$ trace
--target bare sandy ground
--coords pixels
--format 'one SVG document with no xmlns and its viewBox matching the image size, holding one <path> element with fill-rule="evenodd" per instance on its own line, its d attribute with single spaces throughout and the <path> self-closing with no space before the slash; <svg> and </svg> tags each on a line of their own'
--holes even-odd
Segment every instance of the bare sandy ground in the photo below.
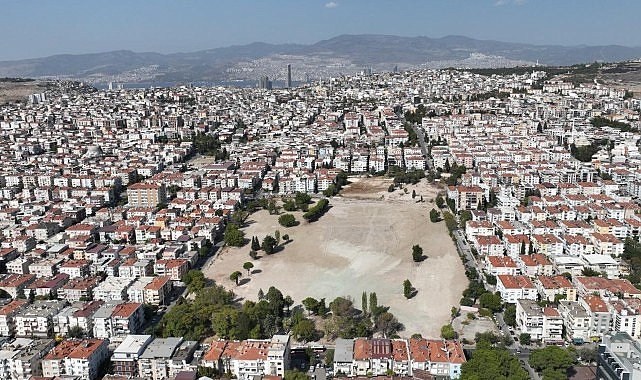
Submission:
<svg viewBox="0 0 641 380">
<path fill-rule="evenodd" d="M 439 337 L 441 325 L 449 323 L 451 307 L 457 305 L 466 284 L 463 266 L 443 222 L 434 224 L 429 221 L 429 211 L 435 206 L 428 201 L 436 196 L 436 190 L 425 183 L 407 186 L 407 194 L 402 189 L 388 194 L 389 181 L 379 178 L 349 179 L 354 183 L 344 190 L 343 196 L 330 199 L 331 208 L 318 222 L 306 223 L 299 212 L 294 213 L 301 224 L 287 229 L 278 224 L 276 215 L 270 215 L 265 210 L 250 215 L 250 225 L 244 229 L 247 237 L 256 236 L 261 239 L 277 230 L 293 239 L 279 253 L 253 260 L 255 273 L 249 276 L 242 268 L 244 261 L 250 261 L 248 245 L 241 248 L 226 247 L 204 270 L 206 276 L 232 289 L 240 297 L 256 300 L 259 288 L 266 292 L 270 286 L 275 286 L 298 303 L 306 297 L 326 298 L 328 303 L 337 296 L 350 296 L 359 309 L 362 292 L 376 292 L 379 305 L 389 305 L 391 311 L 406 328 L 400 335 L 409 336 L 414 333 L 420 333 L 425 337 Z M 415 244 L 422 246 L 427 259 L 420 263 L 413 263 L 410 248 Z M 403 297 L 403 282 L 408 278 L 419 293 L 409 301 Z M 237 287 L 229 278 L 229 274 L 239 269 L 249 281 Z M 418 194 L 413 200 L 411 195 L 414 188 Z M 425 202 L 416 202 L 423 195 Z"/>
</svg>

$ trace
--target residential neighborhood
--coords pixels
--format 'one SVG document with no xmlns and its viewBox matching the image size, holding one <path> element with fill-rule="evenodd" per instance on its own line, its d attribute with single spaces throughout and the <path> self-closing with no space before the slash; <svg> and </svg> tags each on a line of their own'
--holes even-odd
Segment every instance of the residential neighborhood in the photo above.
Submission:
<svg viewBox="0 0 641 380">
<path fill-rule="evenodd" d="M 157 337 L 150 333 L 165 309 L 186 293 L 183 280 L 190 270 L 199 268 L 221 245 L 223 234 L 233 215 L 257 199 L 306 193 L 320 198 L 337 194 L 342 176 L 383 176 L 391 172 L 418 173 L 439 190 L 447 204 L 436 211 L 455 213 L 485 285 L 497 293 L 505 306 L 515 308 L 514 334 L 541 345 L 600 344 L 599 353 L 617 349 L 607 345 L 625 338 L 637 345 L 641 335 L 641 277 L 639 234 L 641 227 L 641 171 L 639 101 L 623 88 L 612 88 L 596 83 L 573 84 L 533 68 L 521 74 L 487 76 L 455 69 L 411 71 L 343 76 L 295 88 L 277 89 L 184 86 L 169 88 L 99 90 L 63 85 L 29 101 L 0 106 L 0 153 L 4 159 L 0 172 L 0 335 L 1 379 L 19 379 L 64 377 L 91 380 L 103 378 L 188 379 L 203 367 L 243 379 L 280 376 L 291 369 L 290 350 L 296 346 L 287 330 L 266 339 L 192 341 L 179 337 Z M 396 338 L 380 336 L 335 340 L 332 369 L 336 377 L 401 376 L 458 379 L 466 357 L 461 340 L 414 336 L 408 331 Z"/>
</svg>

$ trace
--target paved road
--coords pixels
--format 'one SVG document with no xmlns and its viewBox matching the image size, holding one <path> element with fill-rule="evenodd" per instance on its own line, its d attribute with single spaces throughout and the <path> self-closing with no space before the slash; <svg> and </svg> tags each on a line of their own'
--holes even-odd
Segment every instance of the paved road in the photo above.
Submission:
<svg viewBox="0 0 641 380">
<path fill-rule="evenodd" d="M 320 368 L 317 367 L 312 374 L 312 379 L 317 380 L 326 380 L 326 372 L 325 368 L 321 366 Z"/>
<path fill-rule="evenodd" d="M 464 236 L 462 231 L 458 229 L 453 231 L 453 236 L 455 237 L 456 243 L 458 250 L 466 256 L 467 260 L 467 265 L 471 267 L 475 267 L 479 272 L 481 269 L 479 264 L 474 256 L 471 251 L 471 249 Z"/>
<path fill-rule="evenodd" d="M 432 164 L 431 161 L 428 156 L 429 151 L 425 142 L 425 135 L 424 130 L 422 127 L 412 123 L 412 127 L 415 132 L 416 133 L 418 142 L 421 148 L 422 153 L 425 157 L 427 166 L 425 167 L 429 170 L 433 169 L 432 168 Z"/>
</svg>

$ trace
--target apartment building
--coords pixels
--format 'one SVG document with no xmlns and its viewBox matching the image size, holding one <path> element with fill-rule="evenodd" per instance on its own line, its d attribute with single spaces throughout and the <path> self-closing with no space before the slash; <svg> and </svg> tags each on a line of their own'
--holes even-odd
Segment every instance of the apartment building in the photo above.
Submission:
<svg viewBox="0 0 641 380">
<path fill-rule="evenodd" d="M 67 301 L 55 300 L 37 300 L 33 303 L 17 313 L 15 317 L 16 331 L 16 336 L 23 337 L 39 337 L 46 338 L 51 336 L 53 332 L 53 317 L 57 314 L 67 305 Z"/>
<path fill-rule="evenodd" d="M 625 332 L 618 332 L 605 335 L 602 342 L 597 349 L 597 378 L 605 380 L 619 380 L 623 379 L 630 380 L 641 380 L 641 346 L 638 341 Z"/>
<path fill-rule="evenodd" d="M 133 207 L 154 207 L 160 203 L 165 203 L 167 199 L 166 189 L 164 184 L 158 184 L 145 182 L 141 182 L 128 186 L 127 191 L 127 200 L 129 205 Z"/>
<path fill-rule="evenodd" d="M 549 307 L 541 307 L 533 300 L 520 299 L 516 301 L 516 327 L 520 333 L 524 333 L 529 334 L 532 340 L 539 340 L 547 344 L 552 344 L 562 342 L 563 338 L 562 334 L 563 330 L 563 320 L 557 309 Z"/>
<path fill-rule="evenodd" d="M 512 276 L 514 275 L 498 275 L 496 289 L 501 295 L 503 302 L 511 303 L 513 304 L 522 299 L 531 300 L 537 300 L 537 290 L 534 284 L 530 278 L 526 276 L 520 275 Z"/>
<path fill-rule="evenodd" d="M 51 350 L 42 360 L 42 372 L 44 377 L 73 376 L 77 376 L 84 379 L 93 380 L 98 378 L 100 366 L 107 360 L 109 355 L 108 348 L 108 341 L 103 339 L 86 339 L 84 340 L 65 340 Z"/>
<path fill-rule="evenodd" d="M 127 377 L 128 378 L 141 376 L 139 371 L 138 362 L 141 356 L 153 339 L 151 335 L 135 335 L 131 334 L 126 336 L 120 345 L 115 349 L 111 358 L 111 362 L 114 374 Z"/>
</svg>

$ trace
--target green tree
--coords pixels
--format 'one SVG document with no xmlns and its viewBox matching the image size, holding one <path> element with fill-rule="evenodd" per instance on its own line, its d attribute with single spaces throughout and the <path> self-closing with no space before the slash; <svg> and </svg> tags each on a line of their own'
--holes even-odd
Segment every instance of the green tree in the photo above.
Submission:
<svg viewBox="0 0 641 380">
<path fill-rule="evenodd" d="M 260 244 L 260 243 L 257 237 L 254 236 L 252 237 L 251 250 L 255 251 L 259 251 L 261 249 Z"/>
<path fill-rule="evenodd" d="M 286 307 L 288 314 L 290 310 L 291 305 L 292 307 L 294 303 L 294 302 L 292 298 L 288 295 L 284 297 L 284 306 Z"/>
<path fill-rule="evenodd" d="M 214 378 L 218 378 L 220 374 L 218 370 L 214 368 L 201 366 L 197 366 L 197 374 L 198 378 L 204 377 L 208 377 L 214 379 Z"/>
<path fill-rule="evenodd" d="M 284 215 L 280 215 L 278 219 L 278 223 L 284 227 L 290 227 L 295 226 L 299 224 L 296 220 L 295 216 L 292 214 L 282 214 Z"/>
<path fill-rule="evenodd" d="M 295 201 L 291 199 L 287 199 L 283 204 L 283 209 L 286 211 L 296 211 L 298 208 Z"/>
<path fill-rule="evenodd" d="M 457 339 L 458 337 L 458 333 L 456 332 L 451 324 L 447 324 L 442 326 L 441 331 L 441 337 L 444 339 L 448 340 Z"/>
<path fill-rule="evenodd" d="M 413 245 L 412 248 L 412 257 L 414 262 L 419 262 L 423 260 L 423 248 L 418 245 Z"/>
<path fill-rule="evenodd" d="M 568 377 L 567 372 L 566 372 L 559 370 L 548 369 L 544 369 L 542 372 L 543 377 L 542 375 L 543 380 L 566 380 Z"/>
<path fill-rule="evenodd" d="M 403 283 L 403 293 L 406 298 L 409 299 L 413 297 L 414 289 L 409 279 L 406 279 Z"/>
<path fill-rule="evenodd" d="M 267 209 L 270 215 L 277 213 L 277 208 L 276 203 L 274 199 L 270 199 L 268 202 Z"/>
<path fill-rule="evenodd" d="M 471 220 L 472 218 L 472 216 L 471 211 L 467 210 L 462 210 L 464 211 L 461 211 L 459 219 L 460 221 L 460 228 L 465 229 L 465 228 L 467 221 Z"/>
<path fill-rule="evenodd" d="M 529 363 L 531 367 L 540 372 L 547 369 L 550 370 L 566 372 L 574 363 L 574 356 L 566 349 L 556 346 L 548 346 L 544 348 L 532 351 L 529 358 Z"/>
<path fill-rule="evenodd" d="M 521 333 L 519 336 L 519 343 L 522 345 L 530 345 L 531 343 L 531 335 L 527 333 Z"/>
<path fill-rule="evenodd" d="M 297 192 L 294 199 L 296 204 L 300 207 L 301 207 L 310 203 L 311 201 L 311 197 L 308 193 Z"/>
<path fill-rule="evenodd" d="M 510 326 L 515 327 L 516 323 L 516 306 L 513 304 L 508 304 L 505 309 L 504 314 L 504 320 L 506 324 Z"/>
<path fill-rule="evenodd" d="M 488 309 L 493 312 L 497 312 L 501 311 L 503 306 L 501 297 L 499 294 L 495 294 L 487 292 L 480 295 L 478 299 L 480 306 Z"/>
<path fill-rule="evenodd" d="M 243 267 L 247 272 L 248 277 L 250 274 L 251 269 L 254 267 L 254 264 L 250 262 L 245 262 L 243 265 Z"/>
<path fill-rule="evenodd" d="M 367 299 L 367 294 L 364 290 L 362 293 L 361 304 L 361 309 L 363 313 L 367 313 L 368 311 L 367 303 L 368 297 Z"/>
<path fill-rule="evenodd" d="M 433 223 L 439 222 L 441 220 L 440 217 L 439 212 L 435 209 L 431 209 L 430 214 L 430 221 Z"/>
<path fill-rule="evenodd" d="M 230 274 L 229 279 L 235 282 L 236 286 L 237 284 L 238 286 L 240 277 L 242 277 L 242 273 L 239 271 L 235 271 Z"/>
<path fill-rule="evenodd" d="M 435 199 L 435 203 L 436 205 L 439 209 L 444 207 L 445 203 L 445 201 L 442 195 L 440 194 L 438 194 Z"/>
<path fill-rule="evenodd" d="M 331 366 L 333 365 L 335 349 L 327 349 L 325 353 L 325 363 L 327 366 Z"/>
<path fill-rule="evenodd" d="M 351 316 L 355 314 L 354 312 L 353 303 L 349 298 L 341 297 L 336 297 L 331 303 L 330 301 L 329 307 L 332 312 L 333 316 L 343 317 L 347 317 Z"/>
<path fill-rule="evenodd" d="M 182 280 L 186 285 L 189 292 L 195 292 L 201 290 L 205 285 L 205 277 L 202 271 L 193 269 L 190 270 L 184 275 Z"/>
<path fill-rule="evenodd" d="M 309 222 L 313 222 L 317 220 L 326 212 L 329 207 L 329 201 L 326 199 L 320 199 L 313 207 L 309 208 L 309 210 L 303 214 L 303 218 L 309 221 Z"/>
<path fill-rule="evenodd" d="M 232 214 L 230 219 L 232 223 L 237 225 L 240 226 L 244 226 L 250 214 L 248 211 L 244 210 L 238 210 L 233 213 Z"/>
<path fill-rule="evenodd" d="M 371 292 L 369 295 L 369 308 L 370 314 L 375 316 L 378 312 L 377 296 L 376 292 Z"/>
<path fill-rule="evenodd" d="M 497 379 L 512 380 L 527 380 L 531 377 L 521 366 L 517 358 L 504 349 L 492 347 L 486 344 L 478 345 L 477 343 L 477 348 L 474 352 L 470 360 L 462 364 L 460 380 L 493 380 Z"/>
<path fill-rule="evenodd" d="M 283 237 L 282 237 L 285 242 L 289 242 L 290 240 L 290 236 L 288 234 L 284 234 Z"/>
<path fill-rule="evenodd" d="M 401 325 L 393 314 L 389 312 L 383 312 L 376 317 L 375 326 L 376 330 L 378 331 L 386 338 L 393 334 L 402 329 L 402 325 Z"/>
<path fill-rule="evenodd" d="M 77 325 L 70 329 L 66 336 L 68 338 L 83 338 L 87 335 L 86 334 L 85 330 L 81 327 Z"/>
<path fill-rule="evenodd" d="M 335 185 L 331 184 L 323 191 L 323 195 L 327 197 L 331 197 L 337 194 L 337 189 Z"/>
<path fill-rule="evenodd" d="M 585 346 L 587 347 L 582 347 L 577 350 L 577 354 L 579 358 L 583 361 L 588 363 L 592 363 L 596 362 L 597 358 L 597 350 L 596 346 Z"/>
<path fill-rule="evenodd" d="M 297 341 L 305 342 L 314 341 L 317 335 L 317 331 L 315 325 L 313 321 L 307 318 L 303 318 L 297 322 L 294 326 L 292 326 L 291 332 L 294 337 Z"/>
<path fill-rule="evenodd" d="M 304 299 L 303 298 L 302 303 L 306 310 L 311 314 L 318 314 L 319 301 L 311 297 L 308 297 Z"/>
<path fill-rule="evenodd" d="M 586 268 L 588 267 L 584 268 L 583 269 L 581 273 L 582 276 L 591 277 L 596 277 L 601 275 L 601 273 L 590 268 Z"/>
<path fill-rule="evenodd" d="M 295 370 L 289 370 L 285 371 L 284 380 L 309 380 L 310 378 L 309 376 L 304 373 L 297 371 L 299 370 L 293 369 Z"/>
<path fill-rule="evenodd" d="M 236 224 L 230 223 L 226 227 L 223 239 L 225 243 L 230 246 L 234 246 L 239 247 L 244 244 L 244 232 L 240 230 Z"/>
<path fill-rule="evenodd" d="M 277 245 L 276 243 L 276 239 L 270 235 L 267 235 L 263 240 L 262 245 L 261 243 L 261 248 L 267 255 L 273 254 Z"/>
</svg>

